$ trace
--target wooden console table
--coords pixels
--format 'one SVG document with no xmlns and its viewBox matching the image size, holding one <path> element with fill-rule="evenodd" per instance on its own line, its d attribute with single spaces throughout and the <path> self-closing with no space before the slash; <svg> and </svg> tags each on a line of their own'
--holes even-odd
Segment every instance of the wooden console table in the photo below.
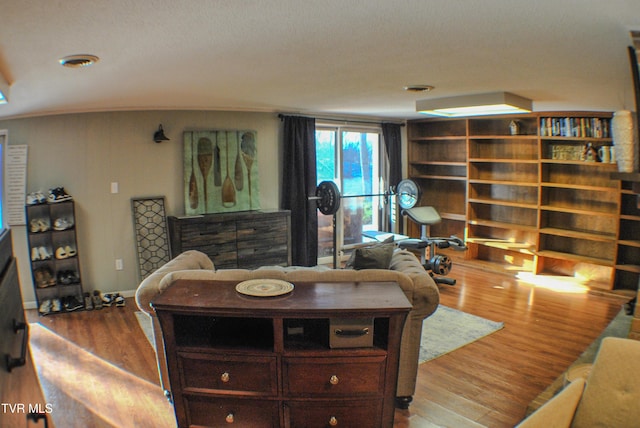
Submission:
<svg viewBox="0 0 640 428">
<path fill-rule="evenodd" d="M 162 327 L 175 413 L 179 427 L 199 426 L 280 427 L 392 427 L 402 327 L 411 306 L 396 282 L 325 283 L 296 283 L 293 292 L 279 297 L 252 297 L 237 293 L 235 281 L 216 281 L 178 280 L 152 302 Z M 347 325 L 368 320 L 373 343 L 369 346 L 335 348 L 330 346 L 331 326 L 338 320 Z M 356 330 L 348 330 L 344 334 L 355 334 Z"/>
</svg>

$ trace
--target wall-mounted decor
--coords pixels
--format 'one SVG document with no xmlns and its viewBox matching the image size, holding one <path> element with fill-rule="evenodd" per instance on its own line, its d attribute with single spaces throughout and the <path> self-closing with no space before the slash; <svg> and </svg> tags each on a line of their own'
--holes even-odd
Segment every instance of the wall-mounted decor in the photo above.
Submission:
<svg viewBox="0 0 640 428">
<path fill-rule="evenodd" d="M 134 198 L 131 199 L 138 260 L 139 274 L 139 279 L 143 280 L 161 266 L 170 260 L 170 252 L 165 207 L 165 197 Z"/>
<path fill-rule="evenodd" d="M 260 208 L 259 197 L 256 132 L 249 130 L 213 130 L 209 131 L 184 131 L 184 174 L 185 214 L 192 215 L 207 213 L 255 210 Z"/>
</svg>

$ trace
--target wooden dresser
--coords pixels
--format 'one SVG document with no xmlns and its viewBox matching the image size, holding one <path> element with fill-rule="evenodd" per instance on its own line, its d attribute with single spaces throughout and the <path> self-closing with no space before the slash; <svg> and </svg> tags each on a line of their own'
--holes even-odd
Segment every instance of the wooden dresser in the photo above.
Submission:
<svg viewBox="0 0 640 428">
<path fill-rule="evenodd" d="M 55 409 L 45 402 L 34 365 L 31 358 L 28 345 L 28 324 L 25 318 L 18 275 L 16 259 L 13 257 L 11 231 L 6 229 L 0 233 L 0 302 L 2 306 L 0 313 L 0 376 L 0 427 L 46 426 L 54 427 L 49 414 Z"/>
<path fill-rule="evenodd" d="M 153 301 L 163 332 L 175 413 L 179 427 L 203 426 L 272 427 L 392 427 L 401 335 L 405 319 L 411 306 L 397 283 L 370 282 L 352 283 L 297 283 L 291 293 L 276 297 L 252 297 L 236 292 L 236 282 L 179 280 Z"/>
<path fill-rule="evenodd" d="M 217 268 L 238 268 L 253 269 L 261 266 L 278 265 L 287 266 L 291 264 L 290 211 L 282 210 L 260 210 L 181 217 L 169 216 L 168 221 L 172 258 L 187 250 L 195 249 L 207 254 L 212 260 Z"/>
</svg>

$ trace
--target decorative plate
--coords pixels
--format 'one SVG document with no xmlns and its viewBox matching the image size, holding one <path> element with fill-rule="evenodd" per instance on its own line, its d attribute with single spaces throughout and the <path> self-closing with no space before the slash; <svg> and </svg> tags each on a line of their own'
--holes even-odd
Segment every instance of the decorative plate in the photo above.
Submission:
<svg viewBox="0 0 640 428">
<path fill-rule="evenodd" d="M 236 291 L 242 294 L 259 297 L 268 297 L 279 296 L 291 292 L 294 288 L 293 284 L 286 281 L 274 279 L 255 279 L 243 281 L 236 285 Z"/>
</svg>

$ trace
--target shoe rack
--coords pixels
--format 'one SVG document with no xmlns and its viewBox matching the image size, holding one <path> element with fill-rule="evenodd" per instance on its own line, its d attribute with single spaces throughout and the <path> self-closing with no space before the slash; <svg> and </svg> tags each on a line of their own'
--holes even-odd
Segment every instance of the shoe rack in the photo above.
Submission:
<svg viewBox="0 0 640 428">
<path fill-rule="evenodd" d="M 83 308 L 83 291 L 80 273 L 76 234 L 75 210 L 73 199 L 57 202 L 50 202 L 26 205 L 29 250 L 34 288 L 38 306 L 41 315 L 74 311 Z"/>
</svg>

